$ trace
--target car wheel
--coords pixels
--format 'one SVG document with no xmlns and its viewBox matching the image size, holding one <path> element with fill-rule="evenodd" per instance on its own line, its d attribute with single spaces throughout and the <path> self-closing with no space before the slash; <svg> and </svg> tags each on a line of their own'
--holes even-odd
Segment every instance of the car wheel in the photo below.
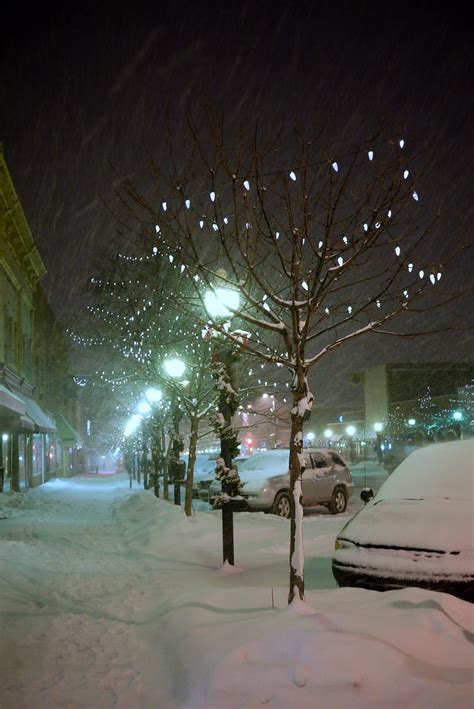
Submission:
<svg viewBox="0 0 474 709">
<path fill-rule="evenodd" d="M 288 493 L 284 492 L 280 492 L 275 498 L 272 509 L 273 513 L 281 517 L 289 519 L 291 515 L 291 498 Z"/>
<path fill-rule="evenodd" d="M 334 490 L 331 502 L 328 505 L 329 513 L 334 514 L 342 513 L 346 510 L 347 504 L 347 496 L 344 488 L 339 487 Z"/>
</svg>

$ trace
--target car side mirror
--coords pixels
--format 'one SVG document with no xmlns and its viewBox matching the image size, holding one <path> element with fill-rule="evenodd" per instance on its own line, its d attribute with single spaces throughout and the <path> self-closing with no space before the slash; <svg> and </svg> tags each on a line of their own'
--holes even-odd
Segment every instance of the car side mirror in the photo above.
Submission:
<svg viewBox="0 0 474 709">
<path fill-rule="evenodd" d="M 374 496 L 373 490 L 369 487 L 365 487 L 361 489 L 360 498 L 364 504 L 367 504 Z"/>
</svg>

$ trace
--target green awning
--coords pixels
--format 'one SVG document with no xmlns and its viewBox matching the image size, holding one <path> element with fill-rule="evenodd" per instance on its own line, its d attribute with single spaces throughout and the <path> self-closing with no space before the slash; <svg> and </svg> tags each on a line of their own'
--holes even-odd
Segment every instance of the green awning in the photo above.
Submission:
<svg viewBox="0 0 474 709">
<path fill-rule="evenodd" d="M 50 433 L 56 431 L 56 426 L 54 420 L 44 412 L 40 406 L 32 399 L 24 393 L 16 389 L 11 391 L 14 393 L 15 397 L 19 398 L 24 405 L 26 416 L 34 422 L 34 431 L 40 433 Z"/>
<path fill-rule="evenodd" d="M 61 414 L 57 414 L 55 417 L 57 430 L 56 434 L 58 439 L 64 441 L 64 442 L 80 444 L 81 442 L 79 434 L 74 430 L 65 417 Z"/>
</svg>

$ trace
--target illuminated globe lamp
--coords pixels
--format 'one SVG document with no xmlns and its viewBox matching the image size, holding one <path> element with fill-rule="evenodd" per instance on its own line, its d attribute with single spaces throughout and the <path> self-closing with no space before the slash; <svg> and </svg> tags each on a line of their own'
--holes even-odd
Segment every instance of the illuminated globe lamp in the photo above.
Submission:
<svg viewBox="0 0 474 709">
<path fill-rule="evenodd" d="M 127 422 L 124 428 L 124 436 L 129 437 L 135 433 L 142 420 L 142 415 L 139 413 L 133 414 Z"/>
<path fill-rule="evenodd" d="M 145 391 L 145 397 L 149 404 L 153 405 L 159 403 L 162 399 L 162 392 L 158 389 L 151 387 Z"/>
<path fill-rule="evenodd" d="M 171 358 L 164 361 L 163 366 L 165 371 L 167 375 L 175 379 L 181 378 L 185 372 L 186 366 L 184 362 L 178 358 Z"/>
<path fill-rule="evenodd" d="M 452 413 L 452 417 L 455 421 L 459 422 L 463 420 L 463 415 L 461 411 L 457 410 Z"/>
<path fill-rule="evenodd" d="M 151 404 L 146 401 L 140 401 L 137 408 L 139 413 L 143 416 L 147 416 L 151 411 Z"/>
<path fill-rule="evenodd" d="M 329 448 L 331 444 L 332 440 L 333 432 L 331 429 L 327 428 L 324 432 L 324 437 L 326 441 L 326 447 Z"/>
<path fill-rule="evenodd" d="M 309 445 L 311 447 L 315 438 L 315 436 L 314 432 L 311 431 L 306 434 L 306 438 Z"/>
<path fill-rule="evenodd" d="M 213 318 L 219 319 L 231 317 L 239 307 L 240 299 L 239 291 L 228 288 L 217 287 L 206 292 L 204 298 L 204 303 L 207 313 Z"/>
</svg>

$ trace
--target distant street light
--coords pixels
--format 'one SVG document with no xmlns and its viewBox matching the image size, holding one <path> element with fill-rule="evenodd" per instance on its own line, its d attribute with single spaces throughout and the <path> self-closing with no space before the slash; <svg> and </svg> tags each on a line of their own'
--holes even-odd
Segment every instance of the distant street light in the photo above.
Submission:
<svg viewBox="0 0 474 709">
<path fill-rule="evenodd" d="M 374 430 L 377 434 L 378 433 L 382 432 L 383 428 L 383 424 L 379 422 L 375 422 L 377 423 L 374 423 Z"/>
<path fill-rule="evenodd" d="M 411 419 L 408 419 L 408 425 L 411 426 L 415 426 L 416 422 L 417 421 L 413 418 L 409 418 Z"/>
<path fill-rule="evenodd" d="M 158 389 L 151 387 L 152 388 L 148 388 L 145 392 L 145 397 L 150 404 L 154 404 L 159 403 L 162 399 L 162 392 Z"/>
<path fill-rule="evenodd" d="M 459 421 L 463 420 L 463 415 L 461 411 L 460 411 L 457 410 L 452 413 L 452 417 L 455 421 Z"/>
<path fill-rule="evenodd" d="M 355 435 L 356 431 L 356 429 L 354 426 L 350 425 L 346 428 L 346 431 L 347 435 L 351 437 Z"/>
<path fill-rule="evenodd" d="M 130 418 L 126 424 L 124 428 L 124 436 L 127 437 L 131 436 L 137 429 L 141 422 L 142 418 L 141 414 L 133 414 Z"/>
<path fill-rule="evenodd" d="M 333 433 L 333 431 L 329 428 L 324 431 L 324 437 L 328 440 L 332 439 Z"/>
<path fill-rule="evenodd" d="M 138 412 L 142 415 L 144 416 L 148 415 L 151 411 L 151 404 L 146 401 L 140 401 L 138 405 Z"/>
</svg>

